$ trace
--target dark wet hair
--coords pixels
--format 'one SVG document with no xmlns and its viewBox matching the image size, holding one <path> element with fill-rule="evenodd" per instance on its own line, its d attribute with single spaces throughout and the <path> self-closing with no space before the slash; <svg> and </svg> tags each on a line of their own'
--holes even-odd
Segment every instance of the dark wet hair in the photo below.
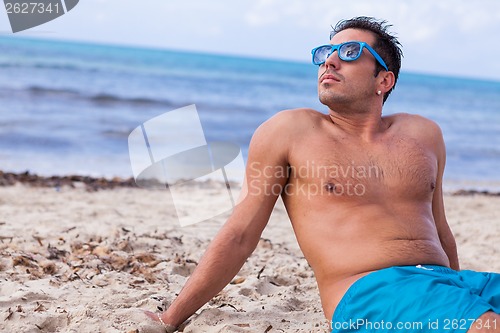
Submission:
<svg viewBox="0 0 500 333">
<path fill-rule="evenodd" d="M 395 36 L 389 33 L 388 29 L 393 26 L 389 24 L 384 20 L 378 20 L 372 17 L 359 16 L 348 20 L 343 20 L 339 21 L 330 33 L 330 39 L 339 32 L 348 29 L 355 29 L 368 31 L 373 33 L 376 38 L 375 44 L 370 46 L 380 55 L 386 64 L 389 70 L 393 72 L 395 77 L 395 85 L 384 96 L 384 103 L 395 86 L 398 79 L 403 54 L 400 43 Z M 376 61 L 375 77 L 380 71 L 385 69 Z"/>
</svg>

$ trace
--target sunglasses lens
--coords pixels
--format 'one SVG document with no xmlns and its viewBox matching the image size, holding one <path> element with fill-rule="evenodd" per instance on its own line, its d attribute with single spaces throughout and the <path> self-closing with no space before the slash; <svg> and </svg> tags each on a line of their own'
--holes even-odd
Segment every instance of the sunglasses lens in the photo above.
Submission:
<svg viewBox="0 0 500 333">
<path fill-rule="evenodd" d="M 360 57 L 361 51 L 361 45 L 358 43 L 346 43 L 341 46 L 339 52 L 339 58 L 345 61 L 351 61 L 355 60 Z"/>
<path fill-rule="evenodd" d="M 316 49 L 315 50 L 313 56 L 313 63 L 317 65 L 319 65 L 325 62 L 328 57 L 330 52 L 331 52 L 331 46 L 322 46 Z"/>
</svg>

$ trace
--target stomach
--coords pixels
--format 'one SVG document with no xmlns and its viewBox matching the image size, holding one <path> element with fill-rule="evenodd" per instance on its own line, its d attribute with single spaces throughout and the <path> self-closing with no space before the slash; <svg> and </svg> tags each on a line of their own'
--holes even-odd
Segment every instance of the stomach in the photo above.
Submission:
<svg viewBox="0 0 500 333">
<path fill-rule="evenodd" d="M 442 266 L 449 267 L 449 261 L 442 247 L 434 241 L 422 239 L 423 240 L 402 240 L 386 241 L 379 244 L 368 244 L 360 245 L 354 242 L 349 248 L 349 253 L 346 246 L 343 252 L 341 248 L 331 259 L 321 263 L 310 264 L 315 273 L 324 312 L 327 319 L 331 319 L 338 304 L 351 285 L 361 278 L 375 271 L 395 266 L 437 265 Z M 341 251 L 344 255 L 340 256 Z"/>
<path fill-rule="evenodd" d="M 308 214 L 288 209 L 289 213 L 299 245 L 315 274 L 325 315 L 330 320 L 338 303 L 349 287 L 360 278 L 374 271 L 394 266 L 429 264 L 445 266 L 449 267 L 449 260 L 441 245 L 433 219 L 431 209 L 426 205 L 411 204 L 406 207 L 405 203 L 400 203 L 398 210 L 385 208 L 380 205 L 359 205 L 355 207 L 338 207 L 334 210 L 308 209 Z"/>
</svg>

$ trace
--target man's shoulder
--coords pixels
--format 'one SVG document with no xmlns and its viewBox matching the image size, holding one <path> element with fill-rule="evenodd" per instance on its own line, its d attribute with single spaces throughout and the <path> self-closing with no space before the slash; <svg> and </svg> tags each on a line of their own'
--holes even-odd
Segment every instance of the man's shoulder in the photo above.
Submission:
<svg viewBox="0 0 500 333">
<path fill-rule="evenodd" d="M 412 138 L 425 145 L 432 148 L 433 150 L 444 146 L 444 141 L 441 129 L 436 122 L 420 115 L 403 113 L 398 113 L 387 117 L 392 117 L 392 123 L 398 133 L 403 136 Z"/>
<path fill-rule="evenodd" d="M 265 122 L 264 124 L 267 124 L 277 126 L 285 126 L 288 128 L 296 128 L 315 123 L 319 122 L 325 119 L 326 115 L 320 112 L 310 108 L 297 108 L 295 109 L 290 109 L 281 111 L 276 114 Z"/>
<path fill-rule="evenodd" d="M 252 137 L 252 142 L 256 144 L 268 142 L 272 142 L 279 145 L 280 144 L 288 146 L 294 142 L 299 138 L 302 138 L 306 133 L 326 119 L 327 115 L 321 113 L 309 108 L 299 108 L 280 111 L 259 126 Z"/>
<path fill-rule="evenodd" d="M 249 151 L 249 160 L 256 161 L 261 161 L 270 159 L 274 159 L 274 163 L 286 163 L 287 157 L 290 150 L 297 141 L 303 138 L 307 130 L 313 128 L 319 121 L 322 116 L 324 120 L 325 115 L 312 109 L 304 108 L 299 108 L 280 111 L 259 126 L 254 133 L 250 142 Z"/>
<path fill-rule="evenodd" d="M 412 130 L 418 131 L 422 133 L 422 130 L 426 130 L 423 133 L 431 134 L 432 133 L 437 134 L 441 133 L 439 125 L 434 121 L 430 119 L 423 116 L 417 114 L 401 113 L 396 113 L 385 117 L 393 124 L 406 131 L 412 132 Z"/>
</svg>

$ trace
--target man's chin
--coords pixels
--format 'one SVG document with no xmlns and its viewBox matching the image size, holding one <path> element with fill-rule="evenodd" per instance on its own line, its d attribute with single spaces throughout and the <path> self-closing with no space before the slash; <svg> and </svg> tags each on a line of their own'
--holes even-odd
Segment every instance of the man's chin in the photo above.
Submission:
<svg viewBox="0 0 500 333">
<path fill-rule="evenodd" d="M 324 91 L 326 92 L 320 92 L 319 95 L 319 101 L 326 106 L 330 108 L 332 108 L 336 105 L 338 105 L 341 101 L 341 97 L 332 93 L 328 91 Z"/>
</svg>

